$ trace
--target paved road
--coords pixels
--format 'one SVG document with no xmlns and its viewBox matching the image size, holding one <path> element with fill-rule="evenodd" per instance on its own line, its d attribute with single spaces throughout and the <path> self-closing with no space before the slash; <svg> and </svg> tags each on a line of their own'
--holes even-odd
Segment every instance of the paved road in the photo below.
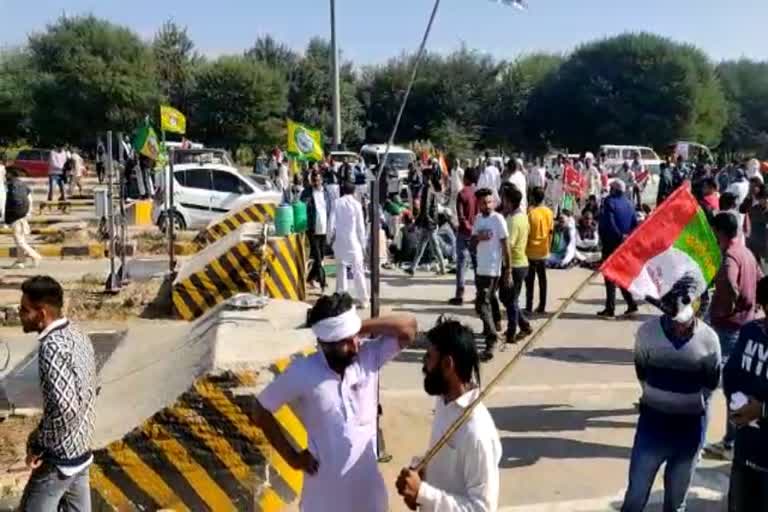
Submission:
<svg viewBox="0 0 768 512">
<path fill-rule="evenodd" d="M 601 280 L 595 278 L 531 350 L 523 356 L 487 402 L 504 444 L 500 507 L 501 512 L 593 512 L 613 510 L 621 504 L 636 421 L 635 404 L 640 392 L 634 374 L 632 347 L 634 333 L 640 322 L 655 315 L 655 310 L 645 306 L 636 321 L 599 320 L 594 314 L 601 309 L 604 291 Z M 400 468 L 426 449 L 432 416 L 432 403 L 422 390 L 421 363 L 423 350 L 415 349 L 404 353 L 384 370 L 382 381 L 385 439 L 395 460 L 381 467 L 391 490 L 392 511 L 406 510 L 397 497 L 392 484 Z M 432 277 L 426 273 L 411 279 L 395 274 L 384 275 L 382 289 L 385 308 L 415 313 L 423 327 L 431 325 L 439 314 L 447 312 L 468 323 L 479 333 L 480 325 L 470 305 L 455 309 L 445 303 L 454 290 L 451 278 Z M 688 510 L 698 511 L 722 510 L 722 498 L 727 489 L 727 464 L 704 460 L 696 476 Z M 553 311 L 590 275 L 586 270 L 573 269 L 566 271 L 551 271 L 548 310 Z M 512 349 L 500 354 L 482 369 L 482 378 L 488 382 L 516 352 Z M 715 403 L 709 437 L 715 439 L 722 434 L 724 417 L 722 399 L 718 396 Z M 649 511 L 661 510 L 661 482 L 657 481 Z"/>
</svg>

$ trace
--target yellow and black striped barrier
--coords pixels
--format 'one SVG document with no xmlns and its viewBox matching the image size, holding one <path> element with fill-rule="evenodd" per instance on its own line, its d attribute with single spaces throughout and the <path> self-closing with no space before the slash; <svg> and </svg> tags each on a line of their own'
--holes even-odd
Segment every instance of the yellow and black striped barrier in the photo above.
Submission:
<svg viewBox="0 0 768 512">
<path fill-rule="evenodd" d="M 175 283 L 173 287 L 172 298 L 178 317 L 188 320 L 194 320 L 208 310 L 238 293 L 261 291 L 270 297 L 289 300 L 302 301 L 306 299 L 306 287 L 305 278 L 306 260 L 303 234 L 296 234 L 283 237 L 269 239 L 262 258 L 262 244 L 252 239 L 239 240 L 219 256 L 207 262 L 201 268 Z"/>
<path fill-rule="evenodd" d="M 274 218 L 277 205 L 272 203 L 266 203 L 264 204 L 253 204 L 235 212 L 229 214 L 213 225 L 198 234 L 194 241 L 200 248 L 218 240 L 241 227 L 244 223 L 255 222 L 260 223 L 271 222 Z"/>
<path fill-rule="evenodd" d="M 198 381 L 172 405 L 160 411 L 121 439 L 94 453 L 94 463 L 90 470 L 94 510 L 151 511 L 166 509 L 177 511 L 244 511 L 277 512 L 301 494 L 302 474 L 293 468 L 267 443 L 262 431 L 255 427 L 251 416 L 253 396 L 239 397 L 231 391 L 239 387 L 253 387 L 256 382 L 256 372 L 226 372 L 220 375 L 204 377 Z M 307 435 L 304 427 L 288 406 L 283 406 L 275 415 L 287 437 L 299 450 L 307 447 Z M 291 359 L 275 363 L 271 370 L 276 373 L 284 371 Z"/>
</svg>

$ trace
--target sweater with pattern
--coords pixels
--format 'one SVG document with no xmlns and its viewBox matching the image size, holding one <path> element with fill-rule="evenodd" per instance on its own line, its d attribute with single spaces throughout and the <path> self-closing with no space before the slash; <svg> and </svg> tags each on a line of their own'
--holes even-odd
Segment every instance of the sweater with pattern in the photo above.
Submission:
<svg viewBox="0 0 768 512">
<path fill-rule="evenodd" d="M 43 412 L 41 421 L 36 430 L 30 435 L 28 448 L 31 453 L 41 454 L 45 461 L 58 466 L 77 466 L 89 459 L 94 430 L 94 404 L 96 396 L 96 375 L 94 351 L 90 338 L 65 319 L 60 319 L 41 334 L 38 356 L 39 362 L 39 374 L 43 399 Z"/>
</svg>

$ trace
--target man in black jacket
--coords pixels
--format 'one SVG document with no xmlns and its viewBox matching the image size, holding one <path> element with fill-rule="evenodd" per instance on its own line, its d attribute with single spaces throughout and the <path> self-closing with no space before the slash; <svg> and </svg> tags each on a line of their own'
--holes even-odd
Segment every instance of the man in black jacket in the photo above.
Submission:
<svg viewBox="0 0 768 512">
<path fill-rule="evenodd" d="M 729 512 L 756 511 L 768 510 L 768 320 L 760 319 L 744 325 L 740 332 L 738 341 L 724 369 L 723 378 L 724 392 L 730 404 L 730 420 L 737 427 L 729 493 Z M 757 282 L 756 302 L 768 313 L 768 276 Z"/>
<path fill-rule="evenodd" d="M 328 190 L 324 187 L 323 178 L 319 172 L 313 171 L 311 175 L 311 188 L 307 188 L 302 192 L 301 200 L 307 204 L 307 222 L 310 245 L 310 256 L 312 263 L 307 279 L 309 284 L 313 287 L 317 282 L 324 292 L 327 284 L 325 272 L 323 266 L 323 260 L 325 253 L 327 230 L 331 213 L 333 209 L 333 199 Z"/>
<path fill-rule="evenodd" d="M 437 233 L 438 224 L 437 219 L 438 214 L 437 195 L 440 185 L 439 178 L 431 169 L 425 168 L 424 173 L 425 183 L 421 190 L 419 211 L 416 221 L 416 225 L 419 230 L 419 244 L 417 250 L 416 257 L 411 268 L 407 270 L 408 275 L 413 276 L 428 245 L 439 262 L 439 275 L 445 274 L 445 261 L 441 251 Z"/>
</svg>

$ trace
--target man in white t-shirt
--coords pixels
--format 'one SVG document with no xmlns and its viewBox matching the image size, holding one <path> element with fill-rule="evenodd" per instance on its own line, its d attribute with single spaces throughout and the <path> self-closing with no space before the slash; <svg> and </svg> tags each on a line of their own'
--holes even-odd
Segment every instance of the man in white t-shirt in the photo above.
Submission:
<svg viewBox="0 0 768 512">
<path fill-rule="evenodd" d="M 507 173 L 506 182 L 513 184 L 522 194 L 522 201 L 520 206 L 523 211 L 527 211 L 527 194 L 528 188 L 526 176 L 523 171 L 523 162 L 519 159 L 510 159 L 507 164 Z M 497 202 L 497 206 L 501 203 Z"/>
<path fill-rule="evenodd" d="M 502 276 L 502 261 L 509 261 L 509 249 L 507 244 L 508 232 L 506 223 L 502 215 L 494 211 L 495 203 L 491 189 L 483 188 L 476 192 L 477 203 L 479 214 L 475 219 L 472 234 L 472 244 L 476 246 L 477 258 L 477 265 L 475 281 L 477 294 L 475 303 L 476 309 L 483 323 L 483 332 L 486 342 L 486 348 L 482 358 L 487 361 L 493 357 L 493 351 L 497 342 L 501 318 L 499 303 L 496 294 L 501 280 L 509 284 L 510 275 L 508 270 Z"/>
</svg>

